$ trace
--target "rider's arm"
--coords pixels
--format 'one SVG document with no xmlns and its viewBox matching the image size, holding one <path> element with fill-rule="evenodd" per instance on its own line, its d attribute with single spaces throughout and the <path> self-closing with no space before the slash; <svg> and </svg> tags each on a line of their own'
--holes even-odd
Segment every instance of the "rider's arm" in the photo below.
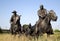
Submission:
<svg viewBox="0 0 60 41">
<path fill-rule="evenodd" d="M 13 21 L 13 15 L 10 20 L 11 25 Z"/>
<path fill-rule="evenodd" d="M 41 10 L 38 10 L 38 16 L 42 18 L 44 17 L 41 12 Z"/>
<path fill-rule="evenodd" d="M 42 16 L 40 14 L 40 10 L 38 10 L 38 16 Z"/>
<path fill-rule="evenodd" d="M 44 13 L 42 13 L 41 17 L 44 18 L 45 18 L 46 14 L 47 16 L 47 11 L 48 10 L 44 9 Z"/>
</svg>

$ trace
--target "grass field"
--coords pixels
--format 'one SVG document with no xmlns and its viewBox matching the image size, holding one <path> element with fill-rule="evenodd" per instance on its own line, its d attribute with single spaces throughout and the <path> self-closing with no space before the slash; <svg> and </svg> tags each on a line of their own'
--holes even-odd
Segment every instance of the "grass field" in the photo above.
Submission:
<svg viewBox="0 0 60 41">
<path fill-rule="evenodd" d="M 54 35 L 50 35 L 50 37 L 47 37 L 45 33 L 43 36 L 42 36 L 38 38 L 38 40 L 37 39 L 33 40 L 35 39 L 31 37 L 26 37 L 25 35 L 21 35 L 18 39 L 18 35 L 17 34 L 14 38 L 14 35 L 9 34 L 5 33 L 6 34 L 0 34 L 0 41 L 54 41 L 60 41 L 60 32 L 55 32 Z"/>
</svg>

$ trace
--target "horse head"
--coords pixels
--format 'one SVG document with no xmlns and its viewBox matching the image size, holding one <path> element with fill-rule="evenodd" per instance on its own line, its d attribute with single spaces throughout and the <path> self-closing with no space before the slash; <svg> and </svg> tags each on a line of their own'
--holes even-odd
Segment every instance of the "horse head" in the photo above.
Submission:
<svg viewBox="0 0 60 41">
<path fill-rule="evenodd" d="M 57 21 L 57 17 L 55 12 L 52 10 L 50 10 L 49 13 L 51 20 L 56 21 Z"/>
</svg>

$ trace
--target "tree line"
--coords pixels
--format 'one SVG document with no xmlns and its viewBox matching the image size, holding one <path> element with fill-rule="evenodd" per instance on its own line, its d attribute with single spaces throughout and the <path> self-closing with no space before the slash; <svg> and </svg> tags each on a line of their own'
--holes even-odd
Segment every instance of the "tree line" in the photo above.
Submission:
<svg viewBox="0 0 60 41">
<path fill-rule="evenodd" d="M 10 30 L 8 29 L 2 29 L 0 25 L 0 33 L 10 33 Z M 60 32 L 60 30 L 59 29 L 55 29 L 54 32 Z M 27 29 L 28 25 L 26 24 L 24 24 L 24 28 Z"/>
</svg>

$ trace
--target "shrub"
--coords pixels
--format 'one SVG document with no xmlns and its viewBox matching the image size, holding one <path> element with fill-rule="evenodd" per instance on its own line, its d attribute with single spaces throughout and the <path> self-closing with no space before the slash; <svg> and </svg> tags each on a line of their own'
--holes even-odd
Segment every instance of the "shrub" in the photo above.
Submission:
<svg viewBox="0 0 60 41">
<path fill-rule="evenodd" d="M 56 29 L 55 32 L 60 32 L 60 30 Z"/>
<path fill-rule="evenodd" d="M 28 25 L 26 24 L 23 25 L 24 28 L 28 28 Z"/>
<path fill-rule="evenodd" d="M 2 33 L 2 30 L 0 26 L 0 33 Z"/>
</svg>

